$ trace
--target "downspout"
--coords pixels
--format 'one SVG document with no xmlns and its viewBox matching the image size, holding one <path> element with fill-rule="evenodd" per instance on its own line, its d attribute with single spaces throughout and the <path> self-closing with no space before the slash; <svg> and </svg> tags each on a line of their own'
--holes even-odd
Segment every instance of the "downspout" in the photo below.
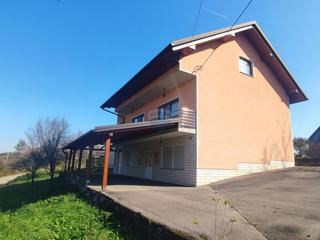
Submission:
<svg viewBox="0 0 320 240">
<path fill-rule="evenodd" d="M 102 107 L 101 108 L 102 110 L 117 116 L 121 118 L 122 120 L 123 121 L 119 124 L 121 124 L 125 123 L 125 116 L 119 114 L 115 112 L 109 110 Z"/>
</svg>

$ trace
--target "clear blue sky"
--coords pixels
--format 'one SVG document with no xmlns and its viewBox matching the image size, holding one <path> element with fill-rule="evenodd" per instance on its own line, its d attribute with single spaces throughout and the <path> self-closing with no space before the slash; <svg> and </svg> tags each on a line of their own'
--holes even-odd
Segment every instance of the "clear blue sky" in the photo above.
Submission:
<svg viewBox="0 0 320 240">
<path fill-rule="evenodd" d="M 191 35 L 200 0 L 118 1 L 94 0 L 3 0 L 0 4 L 0 104 L 1 111 L 0 126 L 0 152 L 12 150 L 18 139 L 23 137 L 26 129 L 34 124 L 38 118 L 49 116 L 65 117 L 70 123 L 73 131 L 86 131 L 95 126 L 113 123 L 116 119 L 99 109 L 100 105 L 119 88 L 165 46 L 171 41 Z M 320 1 L 269 0 L 269 1 L 254 0 L 251 6 L 238 23 L 256 20 L 274 46 L 309 98 L 308 102 L 292 105 L 292 124 L 294 135 L 308 137 L 320 123 L 320 89 L 319 85 L 320 71 L 320 33 L 319 29 L 320 17 Z M 196 33 L 204 32 L 231 25 L 248 0 L 204 0 Z"/>
</svg>

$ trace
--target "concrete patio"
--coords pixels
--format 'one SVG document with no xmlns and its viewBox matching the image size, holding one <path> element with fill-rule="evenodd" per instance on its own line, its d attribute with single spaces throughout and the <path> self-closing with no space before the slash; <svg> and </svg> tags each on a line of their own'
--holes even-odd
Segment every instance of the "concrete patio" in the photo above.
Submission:
<svg viewBox="0 0 320 240">
<path fill-rule="evenodd" d="M 319 206 L 320 200 L 320 168 L 299 167 L 290 169 L 273 171 L 237 178 L 219 183 L 195 188 L 170 185 L 151 181 L 127 177 L 114 176 L 110 178 L 107 191 L 103 194 L 133 211 L 137 212 L 150 219 L 165 225 L 172 229 L 183 232 L 197 239 L 214 239 L 218 235 L 224 235 L 226 239 L 248 239 L 320 239 L 320 210 Z M 90 188 L 100 192 L 102 186 L 91 184 Z M 230 201 L 232 206 L 224 205 L 224 200 Z M 222 199 L 217 203 L 218 198 Z"/>
</svg>

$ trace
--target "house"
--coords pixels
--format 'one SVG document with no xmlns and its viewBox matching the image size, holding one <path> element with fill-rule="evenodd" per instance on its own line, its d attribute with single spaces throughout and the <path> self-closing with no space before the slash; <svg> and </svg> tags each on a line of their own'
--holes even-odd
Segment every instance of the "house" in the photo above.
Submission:
<svg viewBox="0 0 320 240">
<path fill-rule="evenodd" d="M 290 118 L 290 105 L 307 100 L 307 98 L 255 21 L 183 39 L 172 42 L 102 105 L 102 109 L 114 108 L 118 118 L 118 124 L 114 125 L 96 127 L 63 148 L 70 149 L 68 168 L 70 167 L 71 155 L 84 150 L 93 151 L 98 144 L 105 144 L 105 162 L 102 188 L 105 189 L 107 182 L 109 153 L 115 151 L 115 160 L 114 173 L 124 175 L 189 186 L 197 186 L 223 179 L 250 173 L 294 166 L 294 160 Z"/>
<path fill-rule="evenodd" d="M 310 157 L 315 158 L 320 158 L 320 127 L 309 137 L 310 145 Z"/>
</svg>

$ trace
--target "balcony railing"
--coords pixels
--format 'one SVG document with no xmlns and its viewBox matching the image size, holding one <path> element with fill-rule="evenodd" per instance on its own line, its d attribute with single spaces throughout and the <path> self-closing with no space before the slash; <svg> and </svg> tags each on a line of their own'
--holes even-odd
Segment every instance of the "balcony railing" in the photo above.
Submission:
<svg viewBox="0 0 320 240">
<path fill-rule="evenodd" d="M 154 109 L 149 111 L 145 113 L 144 120 L 145 121 L 153 121 L 157 120 L 157 121 L 161 120 L 174 119 L 179 119 L 179 127 L 182 128 L 186 128 L 195 129 L 196 127 L 196 115 L 194 110 L 188 108 L 182 107 L 184 108 L 180 108 L 178 112 L 174 112 L 174 113 L 169 111 L 165 112 L 160 118 L 158 109 Z"/>
</svg>

